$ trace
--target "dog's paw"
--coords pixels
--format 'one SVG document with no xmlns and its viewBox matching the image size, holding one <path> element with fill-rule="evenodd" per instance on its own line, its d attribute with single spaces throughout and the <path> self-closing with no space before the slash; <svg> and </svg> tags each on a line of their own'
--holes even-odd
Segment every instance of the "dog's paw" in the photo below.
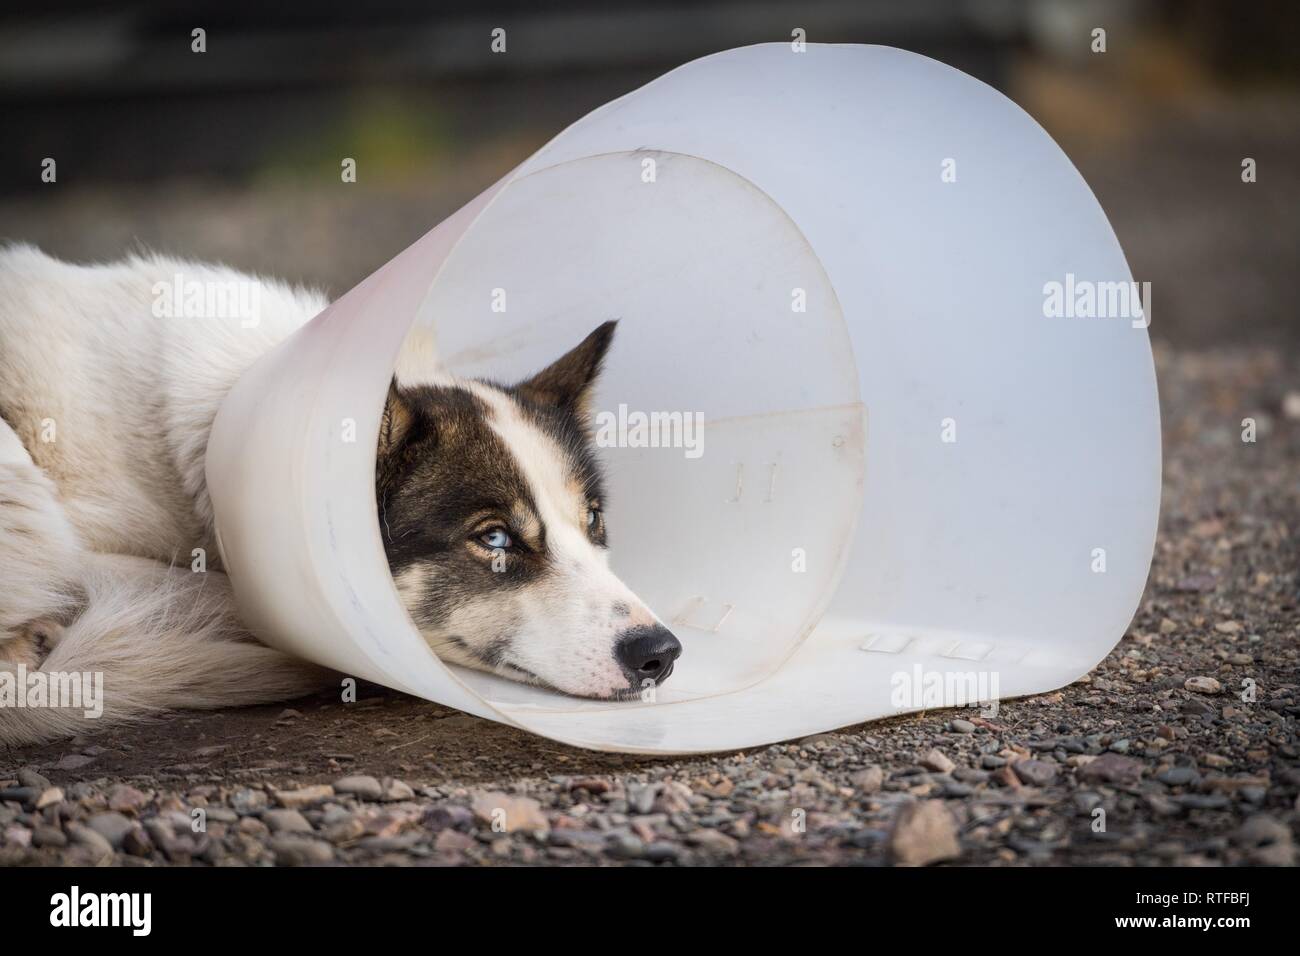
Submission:
<svg viewBox="0 0 1300 956">
<path fill-rule="evenodd" d="M 30 670 L 39 668 L 62 636 L 65 626 L 52 618 L 40 618 L 25 623 L 4 636 L 0 636 L 0 661 L 16 666 L 22 663 Z"/>
</svg>

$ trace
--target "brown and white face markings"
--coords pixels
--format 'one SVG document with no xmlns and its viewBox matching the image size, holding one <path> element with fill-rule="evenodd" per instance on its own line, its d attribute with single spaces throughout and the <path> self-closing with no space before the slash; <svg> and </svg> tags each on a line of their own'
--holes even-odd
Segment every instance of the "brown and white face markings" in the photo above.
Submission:
<svg viewBox="0 0 1300 956">
<path fill-rule="evenodd" d="M 681 649 L 677 640 L 609 569 L 601 479 L 591 443 L 588 409 L 592 389 L 616 325 L 608 321 L 548 368 L 514 387 L 441 377 L 424 382 L 393 382 L 381 429 L 376 483 L 380 522 L 390 566 L 404 603 L 431 646 L 442 659 L 579 696 L 601 698 L 629 697 L 667 678 Z"/>
</svg>

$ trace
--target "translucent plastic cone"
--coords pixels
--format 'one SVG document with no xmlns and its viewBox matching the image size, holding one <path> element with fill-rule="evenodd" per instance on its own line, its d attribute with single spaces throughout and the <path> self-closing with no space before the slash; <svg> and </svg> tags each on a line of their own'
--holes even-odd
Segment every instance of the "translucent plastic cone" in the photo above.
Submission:
<svg viewBox="0 0 1300 956">
<path fill-rule="evenodd" d="M 584 747 L 649 754 L 751 747 L 911 710 L 1047 691 L 1085 675 L 1120 639 L 1140 599 L 1153 550 L 1160 486 L 1158 405 L 1149 343 L 1142 320 L 1045 316 L 1047 282 L 1129 283 L 1132 276 L 1101 208 L 1069 161 L 1034 121 L 996 91 L 931 59 L 884 47 L 771 44 L 728 51 L 689 64 L 581 119 L 507 177 L 358 286 L 248 372 L 223 405 L 208 450 L 208 475 L 224 561 L 248 624 L 267 643 L 338 670 Z M 374 499 L 375 450 L 384 395 L 407 333 L 435 344 L 451 371 L 509 381 L 537 371 L 611 316 L 621 320 L 595 403 L 603 411 L 701 413 L 701 448 L 605 447 L 614 569 L 672 628 L 686 648 L 672 678 L 647 702 L 583 701 L 440 663 L 406 617 L 387 569 Z"/>
</svg>

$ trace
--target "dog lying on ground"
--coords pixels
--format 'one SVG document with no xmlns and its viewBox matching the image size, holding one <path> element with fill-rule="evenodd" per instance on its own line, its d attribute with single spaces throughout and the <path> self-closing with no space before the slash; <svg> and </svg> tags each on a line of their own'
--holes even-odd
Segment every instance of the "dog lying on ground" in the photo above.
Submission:
<svg viewBox="0 0 1300 956">
<path fill-rule="evenodd" d="M 283 700 L 319 689 L 337 678 L 261 644 L 241 626 L 227 579 L 221 571 L 203 468 L 207 434 L 223 397 L 253 361 L 327 307 L 322 294 L 212 266 L 147 255 L 90 267 L 59 262 L 28 245 L 0 248 L 0 671 L 103 672 L 104 720 L 68 708 L 0 708 L 0 743 L 41 741 L 168 709 L 221 707 Z M 609 321 L 543 371 L 514 386 L 454 378 L 439 368 L 402 356 L 384 408 L 376 477 L 377 516 L 398 593 L 429 645 L 445 660 L 584 697 L 619 699 L 667 679 L 681 644 L 608 568 L 601 479 L 591 443 L 588 404 L 615 327 Z M 158 315 L 159 296 L 180 276 L 201 286 L 257 284 L 259 320 Z M 189 561 L 197 547 L 207 555 L 206 569 L 196 574 Z"/>
</svg>

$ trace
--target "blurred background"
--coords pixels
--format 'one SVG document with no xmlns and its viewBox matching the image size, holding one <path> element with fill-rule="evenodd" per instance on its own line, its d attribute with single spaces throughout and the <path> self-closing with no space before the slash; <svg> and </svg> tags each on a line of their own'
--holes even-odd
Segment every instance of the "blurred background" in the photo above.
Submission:
<svg viewBox="0 0 1300 956">
<path fill-rule="evenodd" d="M 338 296 L 490 184 L 572 120 L 682 63 L 718 49 L 789 37 L 800 26 L 810 41 L 888 43 L 936 57 L 997 86 L 1039 120 L 1071 156 L 1108 211 L 1137 279 L 1153 282 L 1153 337 L 1196 349 L 1243 344 L 1295 354 L 1300 337 L 1292 296 L 1300 239 L 1295 220 L 1300 190 L 1300 80 L 1294 51 L 1300 4 L 1075 0 L 719 2 L 457 2 L 453 0 L 321 0 L 298 9 L 246 0 L 151 4 L 10 0 L 0 14 L 0 238 L 29 240 L 72 260 L 115 258 L 137 244 L 312 283 Z M 357 183 L 340 182 L 341 158 L 357 159 Z M 1257 161 L 1258 183 L 1243 184 L 1240 165 L 1247 156 Z M 43 158 L 57 159 L 57 184 L 40 181 Z M 490 51 L 491 30 L 506 29 L 507 53 Z M 191 52 L 193 29 L 206 30 L 206 53 Z M 1092 52 L 1095 27 L 1106 29 L 1106 53 Z"/>
</svg>

